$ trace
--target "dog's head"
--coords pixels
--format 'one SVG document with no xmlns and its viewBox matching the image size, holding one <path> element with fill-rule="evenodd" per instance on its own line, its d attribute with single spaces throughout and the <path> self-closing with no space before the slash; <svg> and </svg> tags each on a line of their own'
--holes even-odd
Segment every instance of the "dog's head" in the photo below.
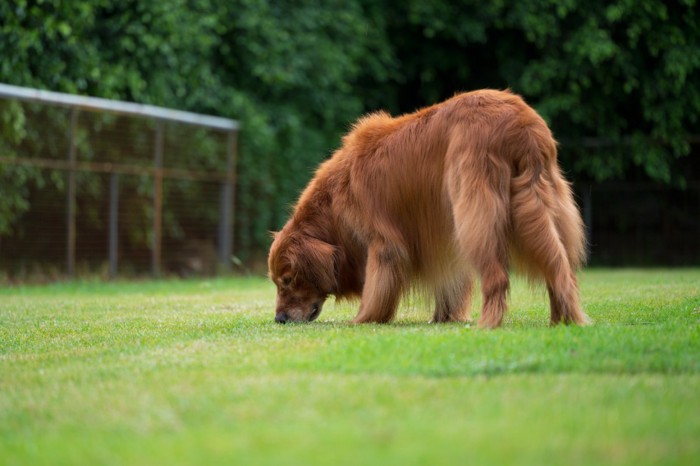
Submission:
<svg viewBox="0 0 700 466">
<path fill-rule="evenodd" d="M 277 287 L 277 296 L 275 321 L 279 323 L 294 322 L 309 322 L 317 318 L 327 297 L 335 292 L 336 286 L 335 260 L 336 248 L 332 245 L 294 229 L 293 225 L 289 224 L 280 232 L 275 234 L 268 260 L 269 276 Z"/>
</svg>

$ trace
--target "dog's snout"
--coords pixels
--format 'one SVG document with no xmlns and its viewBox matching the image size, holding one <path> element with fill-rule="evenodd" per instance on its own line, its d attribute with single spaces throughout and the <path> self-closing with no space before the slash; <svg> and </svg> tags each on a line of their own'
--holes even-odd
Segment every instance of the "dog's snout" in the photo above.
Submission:
<svg viewBox="0 0 700 466">
<path fill-rule="evenodd" d="M 280 312 L 276 314 L 275 318 L 275 322 L 277 323 L 284 324 L 286 323 L 288 319 L 288 314 L 287 316 L 286 312 Z"/>
</svg>

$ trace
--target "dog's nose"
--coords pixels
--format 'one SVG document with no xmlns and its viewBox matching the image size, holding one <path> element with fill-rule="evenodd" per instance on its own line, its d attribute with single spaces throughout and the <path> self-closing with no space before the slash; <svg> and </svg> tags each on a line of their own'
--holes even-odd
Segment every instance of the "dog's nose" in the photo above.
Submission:
<svg viewBox="0 0 700 466">
<path fill-rule="evenodd" d="M 284 324 L 287 322 L 288 318 L 287 314 L 284 312 L 279 312 L 281 313 L 277 313 L 275 317 L 275 322 L 278 323 Z"/>
</svg>

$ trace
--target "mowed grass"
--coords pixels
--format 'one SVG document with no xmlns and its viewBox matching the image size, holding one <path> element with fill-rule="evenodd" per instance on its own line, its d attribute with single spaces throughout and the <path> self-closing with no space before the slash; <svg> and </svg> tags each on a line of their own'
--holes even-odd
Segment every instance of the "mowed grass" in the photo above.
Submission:
<svg viewBox="0 0 700 466">
<path fill-rule="evenodd" d="M 79 283 L 0 290 L 0 463 L 4 465 L 79 464 L 271 464 L 448 464 L 595 465 L 700 464 L 700 269 L 685 270 L 587 270 L 580 275 L 584 307 L 596 323 L 589 328 L 549 327 L 546 293 L 516 280 L 510 296 L 510 313 L 502 329 L 487 332 L 465 324 L 429 325 L 430 305 L 417 298 L 406 299 L 394 325 L 349 325 L 358 303 L 328 303 L 317 323 L 280 326 L 273 323 L 274 289 L 265 279 L 250 278 L 132 283 Z"/>
</svg>

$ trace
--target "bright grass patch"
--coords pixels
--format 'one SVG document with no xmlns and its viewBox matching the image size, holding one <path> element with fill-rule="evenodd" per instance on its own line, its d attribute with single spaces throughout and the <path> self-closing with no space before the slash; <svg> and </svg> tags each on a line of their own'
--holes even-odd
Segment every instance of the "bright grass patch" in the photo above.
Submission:
<svg viewBox="0 0 700 466">
<path fill-rule="evenodd" d="M 357 303 L 328 303 L 317 323 L 280 326 L 273 323 L 274 288 L 263 278 L 128 283 L 76 283 L 0 290 L 0 461 L 3 465 L 74 464 L 271 464 L 438 464 L 695 465 L 700 457 L 700 269 L 683 270 L 589 270 L 580 275 L 583 305 L 596 324 L 590 327 L 549 327 L 546 293 L 518 281 L 513 284 L 509 314 L 502 329 L 482 332 L 471 325 L 427 325 L 432 309 L 419 298 L 405 300 L 394 324 L 352 326 Z"/>
</svg>

